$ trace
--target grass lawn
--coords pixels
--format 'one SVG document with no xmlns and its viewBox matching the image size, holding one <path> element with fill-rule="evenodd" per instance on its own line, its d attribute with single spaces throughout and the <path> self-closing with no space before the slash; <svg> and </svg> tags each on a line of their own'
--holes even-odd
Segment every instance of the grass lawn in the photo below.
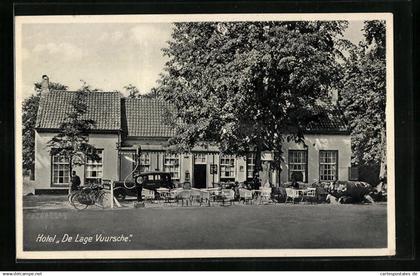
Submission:
<svg viewBox="0 0 420 276">
<path fill-rule="evenodd" d="M 31 209 L 24 210 L 24 250 L 113 250 L 194 249 L 267 249 L 314 248 L 384 248 L 387 244 L 386 205 L 293 205 L 289 204 L 265 205 L 240 205 L 225 207 L 187 207 L 98 210 L 89 210 L 79 211 L 68 209 L 47 210 Z M 77 234 L 85 236 L 101 235 L 123 235 L 130 236 L 130 242 L 90 242 L 86 244 L 75 242 L 62 243 L 50 242 L 35 242 L 39 234 L 55 236 L 59 241 L 65 233 L 75 238 Z"/>
</svg>

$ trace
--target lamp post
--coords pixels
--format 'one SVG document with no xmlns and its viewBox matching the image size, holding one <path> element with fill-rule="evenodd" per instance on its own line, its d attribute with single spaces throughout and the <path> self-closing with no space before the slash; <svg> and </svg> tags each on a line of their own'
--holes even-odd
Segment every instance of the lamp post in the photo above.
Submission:
<svg viewBox="0 0 420 276">
<path fill-rule="evenodd" d="M 140 163 L 141 150 L 141 146 L 139 145 L 135 145 L 136 150 L 134 158 L 136 163 L 135 164 L 135 171 L 133 171 L 133 177 L 134 175 L 138 169 L 138 168 L 141 164 Z"/>
</svg>

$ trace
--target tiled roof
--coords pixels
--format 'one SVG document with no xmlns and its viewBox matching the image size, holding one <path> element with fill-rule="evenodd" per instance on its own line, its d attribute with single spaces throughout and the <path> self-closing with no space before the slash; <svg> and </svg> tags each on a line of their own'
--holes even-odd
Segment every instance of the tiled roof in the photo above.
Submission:
<svg viewBox="0 0 420 276">
<path fill-rule="evenodd" d="M 164 113 L 167 108 L 171 108 L 170 104 L 158 99 L 148 98 L 133 99 L 129 98 L 121 100 L 119 92 L 90 92 L 87 99 L 88 107 L 88 113 L 84 116 L 97 122 L 96 130 L 118 130 L 123 129 L 128 137 L 155 137 L 168 138 L 175 134 L 174 130 L 163 123 Z M 51 91 L 41 97 L 40 106 L 38 111 L 36 127 L 46 129 L 57 129 L 71 108 L 70 103 L 74 96 L 74 92 L 64 91 Z M 309 125 L 307 129 L 307 133 L 348 133 L 348 126 L 340 110 L 333 106 L 315 107 L 316 112 L 322 115 L 319 123 Z"/>
<path fill-rule="evenodd" d="M 173 129 L 172 129 L 163 123 L 164 114 L 166 109 L 170 108 L 170 104 L 158 99 L 141 98 L 137 99 L 128 98 L 124 100 L 125 104 L 127 130 L 127 136 L 136 137 L 171 137 L 174 133 Z"/>
<path fill-rule="evenodd" d="M 171 108 L 170 104 L 158 99 L 125 99 L 127 126 L 127 136 L 146 137 L 170 137 L 175 134 L 174 130 L 164 124 L 162 120 L 166 108 Z M 326 105 L 321 108 L 321 106 L 315 107 L 315 113 L 320 114 L 320 121 L 319 123 L 308 126 L 307 133 L 348 133 L 348 127 L 341 112 L 335 107 L 331 105 L 327 106 Z"/>
<path fill-rule="evenodd" d="M 94 120 L 96 124 L 95 130 L 121 130 L 121 103 L 120 94 L 117 92 L 88 92 L 87 100 L 88 112 L 82 117 Z M 41 95 L 41 98 L 37 116 L 36 128 L 47 129 L 57 129 L 66 118 L 66 114 L 70 112 L 72 108 L 70 103 L 75 96 L 75 92 L 69 91 L 51 91 Z"/>
<path fill-rule="evenodd" d="M 319 106 L 315 106 L 315 113 L 319 114 L 320 118 L 319 122 L 310 124 L 307 129 L 307 132 L 312 133 L 310 132 L 321 133 L 341 133 L 339 132 L 348 133 L 349 131 L 348 126 L 343 114 L 338 108 L 332 105 L 324 105 L 323 107 Z"/>
</svg>

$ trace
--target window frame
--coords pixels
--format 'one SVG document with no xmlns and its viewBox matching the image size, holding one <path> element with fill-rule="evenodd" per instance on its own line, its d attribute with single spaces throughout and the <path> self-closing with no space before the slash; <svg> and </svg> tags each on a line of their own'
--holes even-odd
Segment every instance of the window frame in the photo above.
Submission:
<svg viewBox="0 0 420 276">
<path fill-rule="evenodd" d="M 180 167 L 180 155 L 178 154 L 169 154 L 165 153 L 163 157 L 163 172 L 165 172 L 170 173 L 172 181 L 173 180 L 180 180 L 180 176 L 181 172 Z M 174 165 L 166 163 L 167 157 L 167 156 L 171 156 L 171 158 L 169 159 L 177 160 L 177 161 L 176 165 Z M 176 168 L 176 171 L 169 170 L 165 170 L 169 167 L 173 167 Z M 177 173 L 177 177 L 174 176 L 174 173 Z"/>
<path fill-rule="evenodd" d="M 219 165 L 220 169 L 219 170 L 219 177 L 221 182 L 224 181 L 228 181 L 235 180 L 236 178 L 236 157 L 232 155 L 223 155 L 225 156 L 220 156 L 220 160 Z M 227 177 L 226 176 L 222 176 L 222 168 L 224 168 L 225 167 L 229 167 L 233 168 L 228 172 L 233 172 L 233 176 Z M 229 164 L 222 164 L 222 160 L 224 159 L 228 159 L 232 160 L 233 158 L 233 166 Z M 225 171 L 226 173 L 226 170 Z"/>
<path fill-rule="evenodd" d="M 339 162 L 339 151 L 337 150 L 320 150 L 319 153 L 319 163 L 318 161 L 319 167 L 319 181 L 323 181 L 326 182 L 330 181 L 333 182 L 338 180 Z M 335 169 L 335 176 L 334 174 L 335 179 L 333 180 L 322 180 L 321 177 L 322 173 L 321 175 L 321 155 L 323 152 L 334 152 L 336 157 L 336 160 L 335 164 L 336 168 Z M 334 163 L 324 163 L 322 164 L 327 164 L 331 165 Z"/>
<path fill-rule="evenodd" d="M 104 169 L 104 154 L 105 152 L 103 148 L 98 148 L 94 149 L 97 151 L 101 151 L 101 161 L 102 162 L 98 163 L 89 164 L 89 158 L 86 158 L 86 162 L 84 166 L 84 181 L 85 185 L 89 183 L 88 179 L 100 179 L 99 184 L 102 184 Z M 87 177 L 88 167 L 88 166 L 92 166 L 91 165 L 97 166 L 100 165 L 101 167 L 101 177 Z"/>
<path fill-rule="evenodd" d="M 247 180 L 251 180 L 253 179 L 256 163 L 255 165 L 256 155 L 255 153 L 249 153 L 246 157 L 246 178 Z M 250 176 L 249 177 L 249 173 L 252 171 L 252 175 Z M 252 170 L 251 169 L 250 171 L 250 166 L 252 166 Z M 252 162 L 251 164 L 249 161 L 250 159 Z"/>
<path fill-rule="evenodd" d="M 297 152 L 304 152 L 305 154 L 305 167 L 304 176 L 303 174 L 304 179 L 303 183 L 308 183 L 308 149 L 299 150 L 297 149 L 289 149 L 288 152 L 288 158 L 287 162 L 288 168 L 288 181 L 292 181 L 291 177 L 292 177 L 291 169 L 291 165 L 290 158 L 292 153 Z M 292 165 L 295 164 L 304 164 L 302 163 L 292 163 Z"/>
<path fill-rule="evenodd" d="M 151 170 L 151 154 L 148 152 L 142 152 L 139 157 L 139 166 L 138 170 L 140 173 L 143 172 L 150 172 Z M 142 160 L 148 160 L 148 164 L 142 164 Z M 145 158 L 142 159 L 143 156 L 146 156 L 147 154 L 147 159 Z M 146 167 L 149 169 L 145 170 L 144 170 L 142 169 Z M 135 164 L 132 165 L 135 166 Z"/>
<path fill-rule="evenodd" d="M 70 165 L 70 161 L 66 162 L 60 162 L 56 165 L 69 165 L 69 171 L 68 182 L 66 183 L 55 183 L 54 180 L 54 167 L 55 163 L 54 158 L 55 157 L 59 155 L 51 155 L 51 160 L 50 158 L 51 164 L 50 169 L 51 167 L 51 173 L 50 186 L 53 187 L 68 187 L 71 183 L 71 176 Z"/>
</svg>

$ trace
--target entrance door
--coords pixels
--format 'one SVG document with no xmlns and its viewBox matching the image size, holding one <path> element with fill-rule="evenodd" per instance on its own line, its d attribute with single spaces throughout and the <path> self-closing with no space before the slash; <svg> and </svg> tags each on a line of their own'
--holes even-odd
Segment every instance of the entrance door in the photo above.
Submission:
<svg viewBox="0 0 420 276">
<path fill-rule="evenodd" d="M 206 188 L 206 164 L 195 164 L 194 167 L 194 188 Z"/>
</svg>

